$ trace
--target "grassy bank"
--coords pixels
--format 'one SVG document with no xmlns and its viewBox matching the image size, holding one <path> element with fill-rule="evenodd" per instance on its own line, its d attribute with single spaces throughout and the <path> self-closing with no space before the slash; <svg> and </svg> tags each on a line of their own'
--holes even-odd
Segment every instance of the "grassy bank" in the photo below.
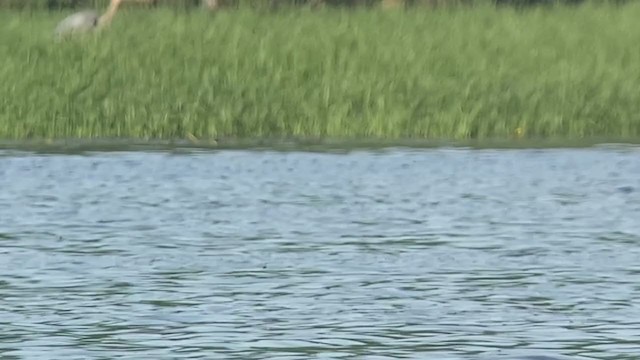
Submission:
<svg viewBox="0 0 640 360">
<path fill-rule="evenodd" d="M 254 138 L 258 137 L 407 138 L 474 139 L 524 137 L 586 138 L 593 137 L 640 138 L 640 22 L 640 4 L 623 7 L 593 6 L 520 11 L 487 7 L 437 11 L 385 12 L 369 10 L 308 12 L 301 10 L 266 13 L 244 10 L 221 12 L 213 17 L 202 12 L 176 13 L 167 10 L 122 12 L 105 33 L 58 43 L 52 39 L 52 28 L 66 14 L 45 12 L 0 12 L 0 125 L 0 139 L 121 137 L 140 138 Z"/>
</svg>

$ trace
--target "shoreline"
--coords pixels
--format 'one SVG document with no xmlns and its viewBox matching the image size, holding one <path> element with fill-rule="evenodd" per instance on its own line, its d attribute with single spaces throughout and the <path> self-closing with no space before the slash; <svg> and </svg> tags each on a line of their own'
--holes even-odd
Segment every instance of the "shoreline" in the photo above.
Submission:
<svg viewBox="0 0 640 360">
<path fill-rule="evenodd" d="M 625 150 L 640 150 L 640 139 L 576 139 L 572 140 L 562 139 L 506 139 L 454 141 L 440 140 L 426 140 L 406 139 L 402 140 L 374 139 L 236 139 L 201 141 L 196 142 L 186 139 L 160 140 L 120 139 L 65 139 L 47 140 L 37 139 L 8 141 L 0 139 L 0 151 L 16 152 L 57 153 L 108 152 L 167 151 L 188 152 L 234 150 L 259 151 L 345 152 L 358 151 L 384 151 L 402 148 L 412 150 L 434 149 L 511 150 L 593 149 L 598 148 Z"/>
</svg>

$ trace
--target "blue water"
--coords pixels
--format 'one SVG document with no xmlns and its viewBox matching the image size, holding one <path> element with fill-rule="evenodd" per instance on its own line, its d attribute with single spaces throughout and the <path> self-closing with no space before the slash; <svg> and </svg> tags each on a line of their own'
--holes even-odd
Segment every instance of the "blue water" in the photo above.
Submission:
<svg viewBox="0 0 640 360">
<path fill-rule="evenodd" d="M 256 151 L 106 152 L 71 154 L 46 154 L 0 151 L 0 359 L 332 359 L 510 359 L 540 354 L 560 359 L 637 359 L 640 351 L 640 152 L 635 147 L 538 150 L 399 149 L 337 153 Z"/>
</svg>

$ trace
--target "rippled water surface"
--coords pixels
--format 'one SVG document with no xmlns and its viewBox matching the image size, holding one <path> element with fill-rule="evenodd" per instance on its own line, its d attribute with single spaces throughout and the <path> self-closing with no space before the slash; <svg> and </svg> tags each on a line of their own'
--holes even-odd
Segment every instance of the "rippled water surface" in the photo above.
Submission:
<svg viewBox="0 0 640 360">
<path fill-rule="evenodd" d="M 640 149 L 591 148 L 567 150 L 481 150 L 447 149 L 326 152 L 225 151 L 213 152 L 116 152 L 67 155 L 0 152 L 0 359 L 308 359 L 315 358 L 510 359 L 543 354 L 560 359 L 638 359 L 640 355 Z"/>
</svg>

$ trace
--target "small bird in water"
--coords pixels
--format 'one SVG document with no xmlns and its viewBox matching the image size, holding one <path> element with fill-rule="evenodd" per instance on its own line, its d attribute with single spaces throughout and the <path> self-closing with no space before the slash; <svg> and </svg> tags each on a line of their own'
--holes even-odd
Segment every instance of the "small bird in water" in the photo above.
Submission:
<svg viewBox="0 0 640 360">
<path fill-rule="evenodd" d="M 55 29 L 55 34 L 60 37 L 76 33 L 84 33 L 101 28 L 107 25 L 111 22 L 123 0 L 111 0 L 111 1 L 105 13 L 101 17 L 96 10 L 87 10 L 75 13 L 62 20 Z"/>
</svg>

